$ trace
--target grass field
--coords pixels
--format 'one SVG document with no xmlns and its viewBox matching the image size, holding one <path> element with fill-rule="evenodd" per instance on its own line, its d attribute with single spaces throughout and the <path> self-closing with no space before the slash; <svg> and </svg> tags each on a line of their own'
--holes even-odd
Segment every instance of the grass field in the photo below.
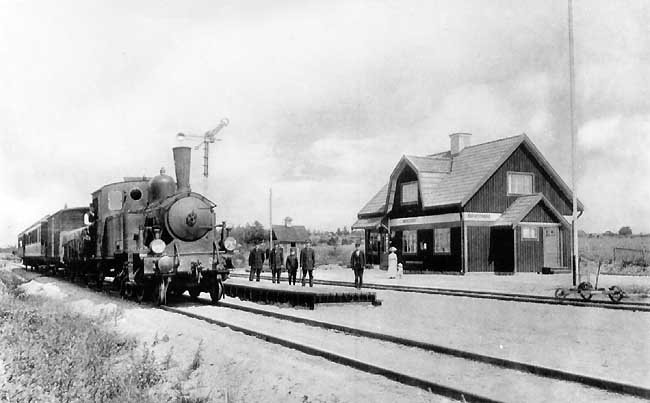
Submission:
<svg viewBox="0 0 650 403">
<path fill-rule="evenodd" d="M 645 259 L 645 265 L 648 265 L 650 258 L 650 236 L 634 236 L 630 237 L 618 236 L 600 236 L 598 237 L 579 237 L 579 244 L 580 254 L 585 257 L 592 260 L 601 260 L 606 261 L 615 260 L 619 262 L 633 262 L 640 259 L 639 263 Z M 615 258 L 614 248 L 619 248 L 632 249 L 638 252 L 632 251 L 616 250 L 616 260 Z"/>
</svg>

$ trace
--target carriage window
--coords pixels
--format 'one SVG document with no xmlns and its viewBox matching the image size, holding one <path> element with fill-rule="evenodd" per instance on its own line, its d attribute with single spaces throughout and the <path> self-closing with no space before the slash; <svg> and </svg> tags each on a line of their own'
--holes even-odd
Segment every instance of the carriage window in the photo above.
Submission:
<svg viewBox="0 0 650 403">
<path fill-rule="evenodd" d="M 409 231 L 403 231 L 402 236 L 402 249 L 403 253 L 412 254 L 417 253 L 417 230 L 411 230 Z"/>
<path fill-rule="evenodd" d="M 120 210 L 122 207 L 122 192 L 120 191 L 114 190 L 116 191 L 111 191 L 108 195 L 108 204 L 109 210 L 115 211 L 116 210 Z"/>
<path fill-rule="evenodd" d="M 450 228 L 436 228 L 434 231 L 434 253 L 439 254 L 450 254 Z"/>
<path fill-rule="evenodd" d="M 83 218 L 84 225 L 90 225 L 91 223 L 90 219 L 90 215 L 89 213 L 85 213 L 83 217 Z"/>
</svg>

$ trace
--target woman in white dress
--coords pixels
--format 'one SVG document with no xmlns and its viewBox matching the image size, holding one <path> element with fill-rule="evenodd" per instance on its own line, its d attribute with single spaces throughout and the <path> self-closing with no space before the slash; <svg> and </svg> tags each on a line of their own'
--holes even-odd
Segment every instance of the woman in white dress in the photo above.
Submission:
<svg viewBox="0 0 650 403">
<path fill-rule="evenodd" d="M 390 247 L 389 249 L 388 262 L 388 269 L 387 273 L 389 279 L 393 279 L 396 278 L 397 274 L 397 256 L 395 253 L 397 249 L 394 247 Z"/>
</svg>

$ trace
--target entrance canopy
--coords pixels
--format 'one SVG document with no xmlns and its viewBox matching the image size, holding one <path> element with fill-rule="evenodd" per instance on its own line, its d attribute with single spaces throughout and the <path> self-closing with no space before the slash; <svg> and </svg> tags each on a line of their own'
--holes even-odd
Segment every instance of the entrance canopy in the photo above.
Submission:
<svg viewBox="0 0 650 403">
<path fill-rule="evenodd" d="M 553 222 L 554 222 L 569 228 L 569 224 L 564 218 L 542 194 L 540 193 L 533 195 L 518 197 L 499 218 L 491 225 L 494 227 L 513 227 L 520 224 L 523 221 L 531 221 L 526 219 L 533 211 L 538 206 L 542 206 L 546 208 L 545 211 Z"/>
<path fill-rule="evenodd" d="M 360 219 L 353 224 L 351 228 L 353 230 L 355 229 L 372 230 L 380 228 L 385 217 L 386 216 L 378 216 L 380 217 L 362 218 Z"/>
</svg>

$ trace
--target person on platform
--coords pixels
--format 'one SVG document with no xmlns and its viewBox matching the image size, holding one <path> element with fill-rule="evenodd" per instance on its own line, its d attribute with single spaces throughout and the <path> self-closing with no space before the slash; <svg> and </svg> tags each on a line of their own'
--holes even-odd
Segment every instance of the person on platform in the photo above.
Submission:
<svg viewBox="0 0 650 403">
<path fill-rule="evenodd" d="M 394 247 L 390 247 L 389 249 L 388 260 L 388 269 L 387 273 L 389 279 L 394 279 L 396 278 L 398 273 L 397 270 L 398 265 L 398 261 L 396 253 L 394 253 L 398 250 Z"/>
<path fill-rule="evenodd" d="M 290 250 L 290 253 L 286 260 L 285 266 L 287 270 L 288 274 L 289 284 L 295 285 L 296 283 L 297 272 L 299 264 L 298 258 L 296 254 L 296 249 L 292 247 Z"/>
<path fill-rule="evenodd" d="M 361 289 L 362 285 L 364 266 L 365 268 L 365 257 L 364 252 L 360 250 L 360 243 L 357 242 L 355 245 L 355 251 L 353 251 L 350 260 L 350 265 L 354 271 L 355 279 L 355 288 Z"/>
<path fill-rule="evenodd" d="M 276 243 L 275 247 L 271 250 L 269 258 L 269 263 L 271 271 L 273 283 L 280 283 L 280 278 L 281 274 L 284 264 L 284 256 L 282 247 L 277 243 Z"/>
<path fill-rule="evenodd" d="M 265 259 L 264 255 L 264 251 L 259 247 L 260 243 L 256 243 L 254 247 L 251 251 L 249 255 L 249 262 L 250 270 L 249 281 L 253 281 L 254 276 L 256 275 L 256 281 L 259 282 L 260 280 L 260 276 L 262 269 L 263 263 Z"/>
<path fill-rule="evenodd" d="M 308 240 L 305 247 L 301 250 L 300 257 L 300 264 L 302 271 L 302 286 L 305 287 L 305 282 L 307 271 L 309 274 L 309 281 L 310 287 L 313 287 L 313 270 L 315 266 L 315 255 L 314 251 L 311 246 L 311 242 L 312 241 Z"/>
<path fill-rule="evenodd" d="M 403 267 L 402 263 L 398 263 L 397 266 L 397 278 L 400 279 L 402 278 L 403 272 Z"/>
</svg>

